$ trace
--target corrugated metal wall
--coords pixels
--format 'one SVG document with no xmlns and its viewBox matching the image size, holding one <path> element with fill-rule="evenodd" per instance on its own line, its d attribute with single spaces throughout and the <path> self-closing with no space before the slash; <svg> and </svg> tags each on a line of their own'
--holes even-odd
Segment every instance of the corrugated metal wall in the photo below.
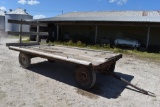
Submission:
<svg viewBox="0 0 160 107">
<path fill-rule="evenodd" d="M 13 14 L 6 14 L 5 17 L 5 31 L 16 31 L 14 32 L 19 31 L 19 27 L 20 25 L 8 23 L 8 19 L 12 19 L 19 20 L 24 19 L 22 20 L 29 19 L 33 19 L 33 16 L 27 15 Z M 29 32 L 30 30 L 30 26 L 28 25 L 23 25 L 22 27 L 22 31 L 25 32 Z"/>
<path fill-rule="evenodd" d="M 3 31 L 5 30 L 5 16 L 0 16 L 0 30 Z"/>
</svg>

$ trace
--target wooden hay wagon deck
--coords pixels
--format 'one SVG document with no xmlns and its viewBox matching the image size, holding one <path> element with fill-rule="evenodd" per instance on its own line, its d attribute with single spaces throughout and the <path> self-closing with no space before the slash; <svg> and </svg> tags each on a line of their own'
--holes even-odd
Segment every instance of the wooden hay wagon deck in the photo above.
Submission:
<svg viewBox="0 0 160 107">
<path fill-rule="evenodd" d="M 34 46 L 9 46 L 9 49 L 17 51 L 19 51 L 19 61 L 20 65 L 24 68 L 28 68 L 30 66 L 31 62 L 31 58 L 38 57 L 40 57 L 48 59 L 49 62 L 60 61 L 64 62 L 71 63 L 75 64 L 76 66 L 75 76 L 77 84 L 82 88 L 88 89 L 92 87 L 95 83 L 96 79 L 96 73 L 100 73 L 109 74 L 113 72 L 115 67 L 116 61 L 122 58 L 122 54 L 116 54 L 112 52 L 108 51 L 92 50 L 93 49 L 82 48 L 63 46 L 44 45 L 36 45 Z"/>
</svg>

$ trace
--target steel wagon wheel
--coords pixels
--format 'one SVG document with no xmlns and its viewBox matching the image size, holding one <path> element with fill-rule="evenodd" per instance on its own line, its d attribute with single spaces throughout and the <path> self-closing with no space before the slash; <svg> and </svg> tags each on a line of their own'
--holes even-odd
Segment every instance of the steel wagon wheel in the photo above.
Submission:
<svg viewBox="0 0 160 107">
<path fill-rule="evenodd" d="M 92 70 L 86 67 L 81 66 L 77 66 L 79 67 L 76 67 L 75 73 L 75 77 L 77 85 L 81 88 L 84 89 L 89 89 L 95 84 L 96 78 L 96 73 Z"/>
<path fill-rule="evenodd" d="M 24 68 L 28 68 L 30 66 L 31 62 L 31 57 L 27 54 L 20 52 L 19 55 L 19 61 L 20 65 Z"/>
</svg>

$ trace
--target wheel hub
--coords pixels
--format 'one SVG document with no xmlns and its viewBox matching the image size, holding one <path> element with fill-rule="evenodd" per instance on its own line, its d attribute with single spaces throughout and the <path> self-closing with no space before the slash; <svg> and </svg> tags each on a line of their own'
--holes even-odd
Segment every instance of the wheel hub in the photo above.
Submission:
<svg viewBox="0 0 160 107">
<path fill-rule="evenodd" d="M 22 63 L 25 64 L 26 62 L 26 61 L 25 57 L 22 57 Z"/>
<path fill-rule="evenodd" d="M 81 77 L 82 80 L 86 80 L 87 78 L 87 73 L 86 72 L 82 72 Z"/>
</svg>

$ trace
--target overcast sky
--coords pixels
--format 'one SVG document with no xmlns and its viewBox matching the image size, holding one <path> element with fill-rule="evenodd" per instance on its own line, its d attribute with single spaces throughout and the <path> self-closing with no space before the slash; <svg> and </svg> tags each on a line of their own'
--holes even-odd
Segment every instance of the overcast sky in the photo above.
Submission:
<svg viewBox="0 0 160 107">
<path fill-rule="evenodd" d="M 123 10 L 160 10 L 160 0 L 0 0 L 0 9 L 2 10 L 9 11 L 9 9 L 14 9 L 12 10 L 19 8 L 26 9 L 29 14 L 34 16 L 34 18 L 38 18 L 53 17 L 60 14 L 65 13 L 78 11 L 82 12 L 81 11 L 85 12 L 86 11 L 98 11 Z"/>
</svg>

